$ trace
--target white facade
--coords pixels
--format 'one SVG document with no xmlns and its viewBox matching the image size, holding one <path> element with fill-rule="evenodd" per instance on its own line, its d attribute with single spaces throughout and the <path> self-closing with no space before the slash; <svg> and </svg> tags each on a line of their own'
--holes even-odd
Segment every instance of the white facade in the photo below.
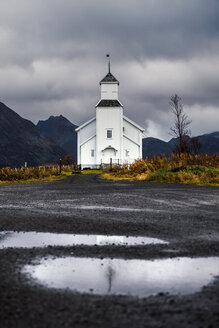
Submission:
<svg viewBox="0 0 219 328">
<path fill-rule="evenodd" d="M 110 72 L 100 81 L 101 91 L 101 98 L 96 107 L 96 116 L 76 129 L 78 138 L 77 160 L 79 165 L 83 168 L 88 167 L 92 168 L 104 164 L 117 163 L 122 165 L 126 163 L 131 163 L 138 159 L 142 158 L 142 136 L 144 129 L 123 115 L 123 106 L 118 99 L 118 89 L 119 83 Z"/>
</svg>

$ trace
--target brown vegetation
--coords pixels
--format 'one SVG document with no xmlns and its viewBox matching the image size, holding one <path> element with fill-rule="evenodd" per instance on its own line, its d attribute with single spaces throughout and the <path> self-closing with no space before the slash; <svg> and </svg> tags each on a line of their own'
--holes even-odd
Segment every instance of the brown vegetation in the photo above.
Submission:
<svg viewBox="0 0 219 328">
<path fill-rule="evenodd" d="M 151 159 L 146 158 L 146 159 L 139 160 L 130 165 L 125 165 L 122 167 L 114 166 L 111 172 L 103 175 L 106 179 L 124 179 L 141 180 L 163 182 L 191 183 L 196 184 L 210 184 L 219 185 L 219 155 L 193 155 L 181 153 L 182 154 L 173 154 L 168 158 L 165 156 L 155 156 Z"/>
<path fill-rule="evenodd" d="M 20 169 L 13 169 L 8 167 L 2 168 L 0 170 L 0 182 L 9 182 L 24 181 L 34 179 L 43 179 L 58 176 L 60 175 L 60 167 L 57 165 L 53 166 L 47 166 L 31 167 L 29 168 L 23 167 Z M 62 166 L 62 170 L 64 173 L 72 169 L 70 166 Z"/>
</svg>

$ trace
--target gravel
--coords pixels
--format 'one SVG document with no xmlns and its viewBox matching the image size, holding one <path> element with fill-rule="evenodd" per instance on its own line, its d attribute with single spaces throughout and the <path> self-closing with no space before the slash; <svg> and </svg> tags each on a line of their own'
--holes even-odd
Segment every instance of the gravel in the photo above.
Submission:
<svg viewBox="0 0 219 328">
<path fill-rule="evenodd" d="M 172 295 L 162 293 L 142 299 L 128 296 L 106 296 L 82 294 L 65 290 L 48 289 L 39 285 L 20 272 L 25 264 L 37 263 L 40 258 L 55 257 L 63 257 L 71 255 L 85 257 L 139 259 L 174 258 L 180 256 L 200 257 L 219 256 L 219 227 L 218 223 L 219 197 L 219 187 L 211 187 L 127 181 L 116 182 L 103 180 L 97 175 L 76 175 L 55 183 L 24 184 L 0 186 L 0 231 L 28 231 L 74 233 L 83 233 L 144 236 L 159 238 L 169 241 L 170 244 L 137 246 L 81 246 L 63 247 L 59 246 L 27 249 L 11 248 L 0 250 L 0 326 L 4 328 L 23 327 L 162 327 L 217 327 L 219 323 L 219 278 L 214 279 L 213 283 L 203 287 L 200 292 L 188 295 Z"/>
</svg>

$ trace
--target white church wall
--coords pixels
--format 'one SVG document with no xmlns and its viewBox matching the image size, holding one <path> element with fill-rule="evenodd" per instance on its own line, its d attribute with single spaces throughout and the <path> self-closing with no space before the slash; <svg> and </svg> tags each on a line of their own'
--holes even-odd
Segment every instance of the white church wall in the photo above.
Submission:
<svg viewBox="0 0 219 328">
<path fill-rule="evenodd" d="M 141 150 L 141 146 L 134 143 L 130 140 L 124 136 L 123 139 L 124 158 L 124 163 L 132 163 L 136 160 L 141 158 L 142 157 Z"/>
<path fill-rule="evenodd" d="M 123 134 L 126 135 L 134 141 L 134 142 L 139 143 L 140 143 L 140 135 L 141 133 L 139 129 L 134 126 L 134 125 L 129 122 L 124 118 L 123 121 L 123 125 L 124 129 L 123 130 Z"/>
<path fill-rule="evenodd" d="M 109 84 L 101 84 L 101 99 L 118 99 L 118 86 L 117 84 L 113 84 L 107 83 Z"/>
<path fill-rule="evenodd" d="M 96 162 L 96 137 L 93 137 L 93 138 L 89 140 L 82 145 L 80 149 L 81 157 L 81 162 L 80 162 L 82 169 L 86 167 L 91 167 L 95 166 Z"/>
<path fill-rule="evenodd" d="M 100 107 L 96 109 L 96 120 L 97 142 L 97 163 L 99 164 L 104 161 L 103 150 L 110 146 L 118 151 L 115 154 L 114 159 L 121 159 L 123 155 L 121 151 L 122 143 L 122 119 L 123 111 L 122 107 Z M 107 130 L 112 130 L 112 138 L 107 138 Z"/>
<path fill-rule="evenodd" d="M 93 120 L 82 128 L 80 131 L 80 144 L 82 144 L 88 140 L 88 139 L 96 134 L 96 124 L 95 119 Z"/>
</svg>

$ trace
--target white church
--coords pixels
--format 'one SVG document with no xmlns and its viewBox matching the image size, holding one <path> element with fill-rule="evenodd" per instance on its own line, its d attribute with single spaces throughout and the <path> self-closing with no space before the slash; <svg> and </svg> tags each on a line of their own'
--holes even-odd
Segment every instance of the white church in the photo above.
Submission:
<svg viewBox="0 0 219 328">
<path fill-rule="evenodd" d="M 96 106 L 96 116 L 91 119 L 77 128 L 77 157 L 78 165 L 81 165 L 81 169 L 85 168 L 94 168 L 101 165 L 118 164 L 122 165 L 126 163 L 128 164 L 132 163 L 136 160 L 142 158 L 142 137 L 144 129 L 140 126 L 125 116 L 123 114 L 123 106 L 118 97 L 118 90 L 119 84 L 118 80 L 114 77 L 110 71 L 110 61 L 109 63 L 109 70 L 107 75 L 100 81 L 101 97 Z"/>
</svg>

